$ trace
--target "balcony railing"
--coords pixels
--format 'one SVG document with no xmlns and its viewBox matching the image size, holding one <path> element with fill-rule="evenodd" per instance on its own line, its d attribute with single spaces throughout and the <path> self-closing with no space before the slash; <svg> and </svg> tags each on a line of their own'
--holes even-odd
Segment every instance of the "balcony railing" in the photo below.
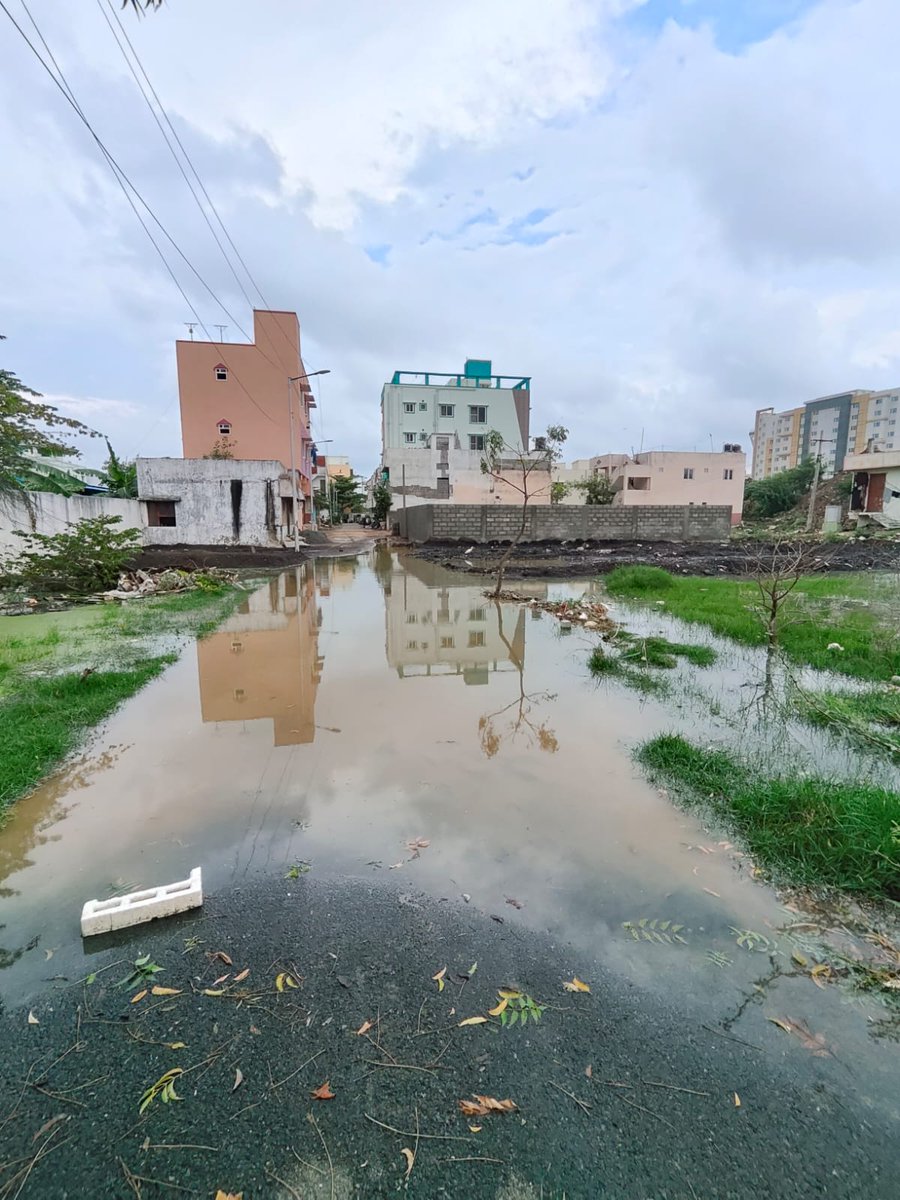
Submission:
<svg viewBox="0 0 900 1200">
<path fill-rule="evenodd" d="M 531 377 L 527 377 L 492 375 L 481 378 L 467 376 L 463 373 L 448 373 L 395 371 L 391 381 L 395 385 L 400 384 L 426 386 L 444 386 L 464 388 L 506 388 L 514 390 L 530 390 Z"/>
</svg>

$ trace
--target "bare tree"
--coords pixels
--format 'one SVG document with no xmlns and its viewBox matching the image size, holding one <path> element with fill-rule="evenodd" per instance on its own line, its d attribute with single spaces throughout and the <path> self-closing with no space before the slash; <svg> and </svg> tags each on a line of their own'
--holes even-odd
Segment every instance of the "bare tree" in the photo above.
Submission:
<svg viewBox="0 0 900 1200">
<path fill-rule="evenodd" d="M 555 694 L 545 691 L 526 694 L 524 686 L 524 663 L 522 655 L 506 635 L 504 630 L 502 606 L 495 600 L 499 635 L 517 672 L 519 689 L 518 697 L 502 708 L 479 719 L 479 737 L 482 750 L 486 757 L 493 758 L 498 752 L 504 740 L 514 743 L 521 732 L 525 735 L 527 748 L 535 743 L 541 751 L 553 754 L 558 750 L 558 741 L 555 733 L 545 721 L 539 723 L 530 717 L 535 704 L 556 700 Z M 510 713 L 504 725 L 496 723 L 498 718 L 503 717 Z"/>
<path fill-rule="evenodd" d="M 793 594 L 802 577 L 807 574 L 817 553 L 817 547 L 808 543 L 785 542 L 781 541 L 759 550 L 749 564 L 750 572 L 759 592 L 758 611 L 764 624 L 768 649 L 774 650 L 778 648 L 780 630 L 786 616 L 785 609 L 790 605 Z"/>
<path fill-rule="evenodd" d="M 561 458 L 563 445 L 569 435 L 566 427 L 550 425 L 544 437 L 535 438 L 535 449 L 530 451 L 509 445 L 498 431 L 492 429 L 485 437 L 481 468 L 482 472 L 511 487 L 522 497 L 521 518 L 518 530 L 498 563 L 496 585 L 492 594 L 496 601 L 502 591 L 504 572 L 514 550 L 524 535 L 527 522 L 527 509 L 529 502 L 537 496 L 543 496 L 550 502 L 550 476 L 553 463 Z M 533 478 L 535 471 L 539 471 L 543 479 Z"/>
</svg>

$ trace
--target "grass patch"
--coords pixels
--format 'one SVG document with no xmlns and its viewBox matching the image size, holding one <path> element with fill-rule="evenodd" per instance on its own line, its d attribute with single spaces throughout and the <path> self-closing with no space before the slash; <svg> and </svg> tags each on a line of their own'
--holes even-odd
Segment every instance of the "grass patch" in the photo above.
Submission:
<svg viewBox="0 0 900 1200">
<path fill-rule="evenodd" d="M 686 791 L 688 798 L 706 802 L 733 826 L 760 864 L 800 885 L 828 885 L 873 898 L 900 899 L 900 795 L 874 785 L 822 778 L 779 775 L 767 777 L 724 751 L 699 749 L 679 735 L 662 735 L 642 744 L 636 757 L 656 776 Z"/>
<path fill-rule="evenodd" d="M 796 699 L 796 705 L 802 717 L 813 725 L 831 728 L 853 741 L 900 758 L 900 690 L 853 693 L 830 691 L 808 693 L 800 692 Z"/>
<path fill-rule="evenodd" d="M 628 665 L 623 656 L 606 654 L 601 646 L 597 646 L 591 653 L 588 660 L 588 669 L 595 678 L 613 678 L 630 688 L 644 695 L 666 695 L 670 689 L 667 681 L 645 670 L 637 669 Z"/>
<path fill-rule="evenodd" d="M 717 657 L 714 649 L 708 646 L 683 643 L 674 643 L 660 636 L 642 638 L 636 637 L 631 640 L 631 644 L 622 655 L 624 661 L 657 668 L 670 669 L 676 667 L 678 658 L 683 658 L 694 665 L 704 667 L 712 665 Z"/>
<path fill-rule="evenodd" d="M 789 660 L 867 680 L 885 680 L 900 672 L 900 640 L 895 599 L 886 593 L 883 604 L 878 583 L 864 576 L 812 576 L 801 580 L 784 608 L 779 631 L 780 645 Z M 766 646 L 766 631 L 758 609 L 760 594 L 753 581 L 671 575 L 659 568 L 627 567 L 615 569 L 606 578 L 607 591 L 613 596 L 637 600 L 658 599 L 664 601 L 661 611 L 690 623 L 701 623 L 717 634 L 748 646 Z M 830 642 L 844 647 L 841 651 L 828 651 Z"/>
<path fill-rule="evenodd" d="M 158 674 L 175 656 L 170 655 L 152 658 L 128 670 L 96 672 L 84 678 L 78 673 L 31 680 L 16 695 L 0 703 L 0 725 L 3 729 L 6 748 L 0 762 L 0 811 L 30 791 L 79 744 L 87 731 L 111 714 L 118 706 Z"/>
</svg>

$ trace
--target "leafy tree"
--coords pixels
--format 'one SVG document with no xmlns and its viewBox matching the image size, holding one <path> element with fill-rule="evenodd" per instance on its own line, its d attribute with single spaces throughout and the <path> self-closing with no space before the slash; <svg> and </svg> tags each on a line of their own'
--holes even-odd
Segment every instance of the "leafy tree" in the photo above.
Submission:
<svg viewBox="0 0 900 1200">
<path fill-rule="evenodd" d="M 614 502 L 615 492 L 612 482 L 605 473 L 598 473 L 585 480 L 573 485 L 584 493 L 584 504 L 589 505 L 610 505 Z"/>
<path fill-rule="evenodd" d="M 237 442 L 224 436 L 222 436 L 215 441 L 211 450 L 208 454 L 203 456 L 206 460 L 232 460 L 234 457 L 234 450 Z"/>
<path fill-rule="evenodd" d="M 105 439 L 109 456 L 104 468 L 103 477 L 109 496 L 123 498 L 136 498 L 138 494 L 137 483 L 137 471 L 135 462 L 124 462 L 117 457 L 108 439 Z"/>
<path fill-rule="evenodd" d="M 140 548 L 140 531 L 133 528 L 117 529 L 122 519 L 117 516 L 100 516 L 68 524 L 62 532 L 50 535 L 14 531 L 24 542 L 24 547 L 15 558 L 5 563 L 0 580 L 3 587 L 21 588 L 33 595 L 86 595 L 113 587 L 117 581 L 119 572 Z"/>
<path fill-rule="evenodd" d="M 392 495 L 388 482 L 380 479 L 373 490 L 374 510 L 374 519 L 384 526 L 387 522 L 387 518 L 392 506 Z"/>
<path fill-rule="evenodd" d="M 815 459 L 811 457 L 796 467 L 788 469 L 758 480 L 748 480 L 745 485 L 744 498 L 744 515 L 751 518 L 771 518 L 794 507 L 801 498 L 809 492 L 815 472 Z"/>
<path fill-rule="evenodd" d="M 365 495 L 360 491 L 358 475 L 342 476 L 338 475 L 330 479 L 326 491 L 319 501 L 317 506 L 330 512 L 332 523 L 342 523 L 348 514 L 361 512 L 365 504 Z"/>
<path fill-rule="evenodd" d="M 64 471 L 55 469 L 37 460 L 63 456 L 80 457 L 80 453 L 69 439 L 73 434 L 98 436 L 80 421 L 62 415 L 53 406 L 39 403 L 39 394 L 25 385 L 11 372 L 0 369 L 0 493 L 18 491 L 37 486 L 39 490 L 78 491 L 83 487 L 82 481 Z M 42 478 L 49 486 L 40 487 Z"/>
<path fill-rule="evenodd" d="M 558 504 L 569 494 L 572 485 L 561 481 L 555 481 L 551 483 L 550 492 L 550 500 L 551 504 Z"/>
<path fill-rule="evenodd" d="M 568 430 L 561 425 L 549 426 L 544 437 L 536 440 L 538 448 L 529 452 L 508 444 L 498 430 L 491 430 L 485 437 L 481 468 L 482 472 L 510 486 L 522 496 L 521 518 L 519 529 L 498 563 L 496 584 L 493 595 L 496 600 L 502 590 L 504 572 L 515 548 L 524 536 L 527 520 L 527 504 L 535 495 L 546 494 L 548 490 L 547 482 L 532 478 L 535 471 L 549 475 L 552 465 L 562 457 L 562 447 L 568 436 Z"/>
</svg>

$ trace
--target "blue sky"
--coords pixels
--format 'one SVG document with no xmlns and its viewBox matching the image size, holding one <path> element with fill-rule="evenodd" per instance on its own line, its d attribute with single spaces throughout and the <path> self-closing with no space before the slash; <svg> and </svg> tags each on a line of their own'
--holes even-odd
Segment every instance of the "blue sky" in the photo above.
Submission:
<svg viewBox="0 0 900 1200">
<path fill-rule="evenodd" d="M 396 369 L 458 370 L 466 357 L 491 357 L 497 372 L 532 376 L 532 427 L 566 423 L 572 457 L 644 446 L 686 449 L 747 440 L 757 406 L 788 406 L 849 387 L 888 387 L 900 382 L 900 228 L 895 216 L 900 170 L 892 153 L 899 107 L 894 48 L 900 39 L 900 6 L 893 0 L 553 0 L 465 0 L 424 10 L 413 0 L 378 7 L 358 0 L 304 0 L 302 22 L 291 0 L 191 0 L 140 19 L 122 14 L 141 59 L 269 305 L 299 311 L 307 368 L 324 368 L 313 432 L 365 473 L 378 462 L 380 388 Z M 120 454 L 180 453 L 174 347 L 192 313 L 157 258 L 91 141 L 11 28 L 0 42 L 0 143 L 8 185 L 1 194 L 0 287 L 1 362 L 63 409 L 109 434 Z M 251 310 L 197 211 L 99 13 L 89 4 L 31 7 L 83 108 L 215 295 L 210 295 L 174 254 L 171 268 L 208 327 L 225 322 L 231 341 L 252 327 Z"/>
</svg>

